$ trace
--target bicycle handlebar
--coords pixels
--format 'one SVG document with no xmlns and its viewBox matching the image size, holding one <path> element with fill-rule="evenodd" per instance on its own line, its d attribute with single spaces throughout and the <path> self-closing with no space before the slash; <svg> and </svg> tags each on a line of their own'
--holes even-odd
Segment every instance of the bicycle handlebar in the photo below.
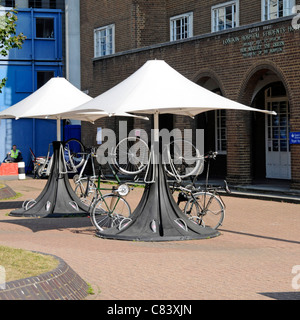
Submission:
<svg viewBox="0 0 300 320">
<path fill-rule="evenodd" d="M 214 159 L 215 161 L 217 154 L 218 156 L 218 152 L 217 151 L 213 152 L 214 151 L 209 151 L 207 155 L 204 156 L 205 159 Z"/>
</svg>

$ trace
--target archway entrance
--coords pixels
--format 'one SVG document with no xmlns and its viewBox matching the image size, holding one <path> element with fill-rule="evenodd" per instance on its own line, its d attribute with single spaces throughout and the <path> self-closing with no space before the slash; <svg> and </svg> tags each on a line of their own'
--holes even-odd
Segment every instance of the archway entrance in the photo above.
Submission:
<svg viewBox="0 0 300 320">
<path fill-rule="evenodd" d="M 259 90 L 254 99 L 252 105 L 266 109 L 275 111 L 277 116 L 254 114 L 253 129 L 253 172 L 254 178 L 291 179 L 291 161 L 289 140 L 290 122 L 290 114 L 288 97 L 284 85 L 280 80 L 266 85 Z"/>
</svg>

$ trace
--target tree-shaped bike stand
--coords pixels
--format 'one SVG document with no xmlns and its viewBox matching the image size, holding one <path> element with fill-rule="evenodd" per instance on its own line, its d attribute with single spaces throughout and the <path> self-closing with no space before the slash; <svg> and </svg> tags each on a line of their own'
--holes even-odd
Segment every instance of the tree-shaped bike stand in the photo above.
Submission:
<svg viewBox="0 0 300 320">
<path fill-rule="evenodd" d="M 37 199 L 33 200 L 25 201 L 22 208 L 15 210 L 10 213 L 11 216 L 30 217 L 43 217 L 41 218 L 50 217 L 75 216 L 80 216 L 88 214 L 89 207 L 88 207 L 82 203 L 73 190 L 70 184 L 64 163 L 63 146 L 62 142 L 57 141 L 53 143 L 53 162 L 47 184 Z"/>
<path fill-rule="evenodd" d="M 122 240 L 141 241 L 169 241 L 201 239 L 209 238 L 218 236 L 219 232 L 209 227 L 203 227 L 189 220 L 182 212 L 174 200 L 169 188 L 166 177 L 161 158 L 161 153 L 158 156 L 159 162 L 154 161 L 154 157 L 152 154 L 149 169 L 145 180 L 152 180 L 146 184 L 144 192 L 140 202 L 135 210 L 129 218 L 123 220 L 117 227 L 113 227 L 105 230 L 97 232 L 97 236 L 102 238 Z"/>
</svg>

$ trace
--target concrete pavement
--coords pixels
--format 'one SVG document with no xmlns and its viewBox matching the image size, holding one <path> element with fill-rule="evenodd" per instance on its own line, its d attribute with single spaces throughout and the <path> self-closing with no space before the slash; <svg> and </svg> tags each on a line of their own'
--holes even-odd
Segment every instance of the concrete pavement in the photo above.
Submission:
<svg viewBox="0 0 300 320">
<path fill-rule="evenodd" d="M 233 299 L 300 299 L 300 270 L 294 266 L 300 265 L 300 205 L 296 204 L 235 197 L 225 197 L 227 210 L 223 226 L 219 228 L 221 236 L 211 239 L 192 241 L 153 243 L 106 240 L 95 237 L 95 230 L 88 218 L 58 218 L 54 219 L 16 218 L 7 215 L 12 209 L 0 209 L 0 244 L 12 247 L 43 252 L 59 256 L 86 281 L 92 285 L 96 294 L 89 299 L 105 300 L 122 299 L 127 300 L 148 299 L 168 300 Z M 24 194 L 21 198 L 14 200 L 18 202 L 38 196 L 47 181 L 30 179 L 23 181 L 6 181 L 14 191 Z M 127 199 L 134 207 L 140 199 L 143 189 L 137 187 Z"/>
</svg>

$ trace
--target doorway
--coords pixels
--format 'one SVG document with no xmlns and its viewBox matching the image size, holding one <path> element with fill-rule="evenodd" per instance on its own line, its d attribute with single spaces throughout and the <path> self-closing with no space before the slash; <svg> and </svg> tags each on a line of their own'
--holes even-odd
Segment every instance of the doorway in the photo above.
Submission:
<svg viewBox="0 0 300 320">
<path fill-rule="evenodd" d="M 266 178 L 287 179 L 291 179 L 291 162 L 289 138 L 290 126 L 290 115 L 289 104 L 287 96 L 276 96 L 272 87 L 265 90 L 265 108 L 270 111 L 274 111 L 278 114 L 275 116 L 267 115 L 265 116 L 266 158 Z"/>
<path fill-rule="evenodd" d="M 253 114 L 253 151 L 252 155 L 253 169 L 253 175 L 254 179 L 291 179 L 291 161 L 289 140 L 290 122 L 290 116 L 289 103 L 285 88 L 282 82 L 275 82 L 263 87 L 257 94 L 252 104 L 253 107 L 275 111 L 278 115 L 265 115 L 261 113 L 257 113 Z"/>
</svg>

